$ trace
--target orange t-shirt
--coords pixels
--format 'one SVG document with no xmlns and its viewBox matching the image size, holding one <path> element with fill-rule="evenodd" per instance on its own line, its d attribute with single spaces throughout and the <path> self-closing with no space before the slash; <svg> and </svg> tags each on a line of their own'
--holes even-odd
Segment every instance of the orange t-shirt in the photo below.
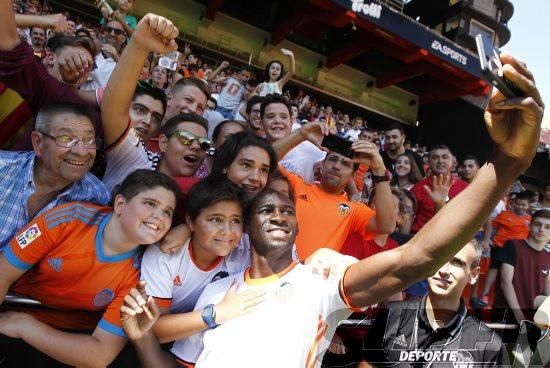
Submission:
<svg viewBox="0 0 550 368">
<path fill-rule="evenodd" d="M 9 263 L 18 269 L 26 271 L 11 287 L 10 291 L 28 296 L 41 302 L 49 309 L 33 309 L 28 312 L 40 320 L 56 328 L 78 330 L 93 330 L 96 326 L 112 334 L 125 337 L 120 318 L 120 310 L 124 297 L 137 282 L 140 265 L 141 253 L 138 247 L 124 254 L 108 256 L 103 253 L 102 235 L 113 209 L 79 202 L 72 202 L 52 209 L 39 216 L 17 234 L 6 249 L 4 255 Z"/>
<path fill-rule="evenodd" d="M 324 192 L 316 183 L 308 184 L 300 177 L 288 171 L 279 164 L 279 169 L 288 179 L 295 194 L 296 208 L 299 227 L 299 231 L 296 240 L 296 248 L 299 260 L 303 260 L 320 248 L 330 248 L 339 252 L 350 233 L 358 233 L 366 239 L 371 239 L 376 234 L 367 232 L 366 228 L 369 220 L 376 215 L 374 211 L 364 204 L 350 202 L 345 194 L 331 194 Z"/>
<path fill-rule="evenodd" d="M 526 239 L 529 234 L 529 227 L 531 219 L 530 215 L 526 213 L 522 215 L 518 215 L 513 211 L 503 211 L 493 220 L 492 225 L 497 230 L 493 240 L 493 244 L 501 248 L 505 242 L 510 239 Z"/>
</svg>

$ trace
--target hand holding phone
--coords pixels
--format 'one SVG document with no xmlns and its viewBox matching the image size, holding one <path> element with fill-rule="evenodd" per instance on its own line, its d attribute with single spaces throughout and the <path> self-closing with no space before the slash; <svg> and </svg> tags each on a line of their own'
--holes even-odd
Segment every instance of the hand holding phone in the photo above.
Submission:
<svg viewBox="0 0 550 368">
<path fill-rule="evenodd" d="M 341 137 L 334 134 L 329 134 L 323 138 L 321 145 L 329 150 L 337 153 L 351 159 L 356 155 L 352 149 L 352 142 L 346 139 Z"/>
<path fill-rule="evenodd" d="M 500 52 L 493 44 L 490 38 L 484 35 L 479 34 L 475 37 L 478 54 L 483 75 L 487 80 L 490 83 L 494 86 L 507 98 L 520 97 L 524 95 L 522 91 L 505 77 L 503 73 L 501 60 L 500 59 Z"/>
</svg>

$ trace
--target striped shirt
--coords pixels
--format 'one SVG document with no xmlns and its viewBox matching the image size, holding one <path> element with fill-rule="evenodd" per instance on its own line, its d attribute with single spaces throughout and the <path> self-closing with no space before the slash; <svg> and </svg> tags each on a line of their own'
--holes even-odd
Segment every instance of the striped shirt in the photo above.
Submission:
<svg viewBox="0 0 550 368">
<path fill-rule="evenodd" d="M 33 171 L 36 156 L 34 152 L 16 152 L 0 151 L 0 170 L 1 174 L 0 187 L 0 251 L 2 251 L 13 237 L 20 230 L 33 219 L 28 217 L 27 204 L 29 197 L 35 192 L 36 188 L 34 184 Z M 87 173 L 82 179 L 72 184 L 39 211 L 36 215 L 62 204 L 77 201 L 90 202 L 101 205 L 106 205 L 110 199 L 110 194 L 105 187 L 94 175 Z"/>
</svg>

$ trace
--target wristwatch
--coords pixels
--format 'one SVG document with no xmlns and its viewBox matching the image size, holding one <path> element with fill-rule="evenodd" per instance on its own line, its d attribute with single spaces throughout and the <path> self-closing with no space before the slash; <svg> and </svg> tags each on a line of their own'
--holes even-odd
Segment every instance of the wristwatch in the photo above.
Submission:
<svg viewBox="0 0 550 368">
<path fill-rule="evenodd" d="M 214 304 L 207 304 L 203 309 L 201 313 L 201 316 L 203 320 L 207 325 L 210 330 L 219 326 L 215 321 L 216 313 Z"/>
</svg>

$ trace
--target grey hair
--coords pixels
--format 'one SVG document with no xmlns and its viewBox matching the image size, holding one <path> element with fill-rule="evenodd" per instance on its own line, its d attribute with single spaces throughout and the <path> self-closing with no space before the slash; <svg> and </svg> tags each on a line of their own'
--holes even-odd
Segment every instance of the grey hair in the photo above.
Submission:
<svg viewBox="0 0 550 368">
<path fill-rule="evenodd" d="M 473 261 L 472 259 L 471 267 L 469 268 L 473 269 L 479 266 L 483 250 L 483 246 L 482 242 L 474 238 L 467 244 L 469 244 L 473 247 L 475 251 Z"/>
<path fill-rule="evenodd" d="M 42 107 L 36 116 L 35 125 L 35 130 L 41 132 L 47 133 L 56 116 L 63 113 L 70 113 L 79 116 L 84 116 L 88 118 L 93 125 L 97 114 L 89 107 L 85 105 L 68 102 L 56 102 L 54 103 L 50 103 Z"/>
</svg>

